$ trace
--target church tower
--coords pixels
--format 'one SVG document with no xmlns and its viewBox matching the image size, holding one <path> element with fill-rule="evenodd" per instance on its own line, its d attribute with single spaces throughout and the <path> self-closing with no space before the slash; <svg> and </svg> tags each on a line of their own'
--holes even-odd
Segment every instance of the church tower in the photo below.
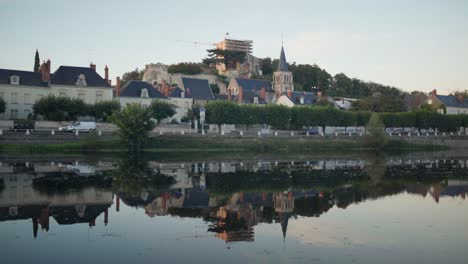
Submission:
<svg viewBox="0 0 468 264">
<path fill-rule="evenodd" d="M 283 46 L 282 45 L 280 57 L 278 65 L 277 71 L 275 71 L 273 75 L 273 79 L 274 89 L 277 96 L 287 92 L 289 90 L 294 91 L 293 81 L 293 77 L 292 72 L 289 71 L 287 63 Z"/>
</svg>

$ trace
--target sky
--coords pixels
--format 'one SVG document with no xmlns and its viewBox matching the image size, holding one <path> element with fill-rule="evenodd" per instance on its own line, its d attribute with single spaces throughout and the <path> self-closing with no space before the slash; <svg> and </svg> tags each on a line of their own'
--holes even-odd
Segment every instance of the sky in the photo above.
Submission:
<svg viewBox="0 0 468 264">
<path fill-rule="evenodd" d="M 340 0 L 290 0 L 286 1 L 270 0 L 236 0 L 232 1 L 192 0 L 134 0 L 130 1 L 86 0 L 75 1 L 61 0 L 0 0 L 0 68 L 26 70 L 33 70 L 35 50 L 39 50 L 41 60 L 51 59 L 53 72 L 59 65 L 87 66 L 92 62 L 97 65 L 98 72 L 103 75 L 105 65 L 109 66 L 111 79 L 136 68 L 144 68 L 145 64 L 161 62 L 167 64 L 190 61 L 199 63 L 206 55 L 206 49 L 212 48 L 209 44 L 222 40 L 227 32 L 231 38 L 253 40 L 253 55 L 261 58 L 265 57 L 278 58 L 283 40 L 288 63 L 316 64 L 325 69 L 332 75 L 343 72 L 347 76 L 394 86 L 406 91 L 418 90 L 428 92 L 436 88 L 439 94 L 468 88 L 468 0 L 462 0 Z"/>
</svg>

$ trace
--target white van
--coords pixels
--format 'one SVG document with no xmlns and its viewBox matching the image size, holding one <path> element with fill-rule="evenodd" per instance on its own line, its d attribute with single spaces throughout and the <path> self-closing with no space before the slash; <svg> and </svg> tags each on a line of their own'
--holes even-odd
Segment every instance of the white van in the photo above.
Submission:
<svg viewBox="0 0 468 264">
<path fill-rule="evenodd" d="M 66 131 L 77 132 L 75 131 L 84 132 L 88 132 L 92 131 L 96 129 L 96 123 L 94 122 L 83 122 L 79 121 L 81 122 L 76 122 L 68 126 L 58 128 L 59 131 Z"/>
</svg>

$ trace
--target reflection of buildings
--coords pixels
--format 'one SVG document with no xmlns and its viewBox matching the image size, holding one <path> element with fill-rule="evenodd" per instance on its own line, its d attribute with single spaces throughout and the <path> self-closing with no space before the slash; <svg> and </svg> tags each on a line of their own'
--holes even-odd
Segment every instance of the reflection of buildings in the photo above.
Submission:
<svg viewBox="0 0 468 264">
<path fill-rule="evenodd" d="M 95 220 L 100 214 L 104 212 L 104 223 L 107 224 L 108 220 L 108 208 L 112 203 L 113 196 L 112 192 L 100 189 L 93 186 L 87 187 L 71 192 L 53 192 L 49 190 L 38 189 L 35 183 L 39 180 L 47 179 L 46 174 L 42 174 L 34 172 L 35 168 L 28 166 L 12 166 L 10 171 L 3 169 L 0 175 L 4 183 L 4 187 L 0 194 L 0 221 L 32 219 L 34 235 L 36 238 L 39 226 L 45 231 L 49 231 L 49 220 L 52 216 L 58 224 L 62 225 L 80 223 L 87 223 L 91 226 L 95 226 Z M 66 180 L 62 180 L 63 183 L 66 184 Z"/>
</svg>

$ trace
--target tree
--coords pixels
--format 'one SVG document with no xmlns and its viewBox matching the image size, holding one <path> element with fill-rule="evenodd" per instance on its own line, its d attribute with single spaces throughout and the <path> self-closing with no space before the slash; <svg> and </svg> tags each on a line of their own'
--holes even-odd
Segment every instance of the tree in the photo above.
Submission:
<svg viewBox="0 0 468 264">
<path fill-rule="evenodd" d="M 402 112 L 407 110 L 405 106 L 402 98 L 398 96 L 371 96 L 373 97 L 368 97 L 352 102 L 352 110 L 364 111 L 379 112 Z"/>
<path fill-rule="evenodd" d="M 4 113 L 6 109 L 6 104 L 2 97 L 0 97 L 0 113 Z"/>
<path fill-rule="evenodd" d="M 151 103 L 150 107 L 152 114 L 153 118 L 155 118 L 158 122 L 159 123 L 164 119 L 170 117 L 171 117 L 176 113 L 174 105 L 158 100 L 153 100 Z"/>
<path fill-rule="evenodd" d="M 274 71 L 271 58 L 268 57 L 261 60 L 262 75 L 269 75 L 273 74 Z"/>
<path fill-rule="evenodd" d="M 220 89 L 217 84 L 210 84 L 210 87 L 213 94 L 218 94 L 220 93 Z"/>
<path fill-rule="evenodd" d="M 226 67 L 226 69 L 235 69 L 237 65 L 237 63 L 242 63 L 245 61 L 246 53 L 242 51 L 227 50 L 219 49 L 211 49 L 207 50 L 208 54 L 207 58 L 203 59 L 203 62 L 208 65 L 213 65 L 224 64 Z"/>
<path fill-rule="evenodd" d="M 450 95 L 457 96 L 463 96 L 464 98 L 468 98 L 468 89 L 464 90 L 455 91 L 451 93 L 450 94 Z"/>
<path fill-rule="evenodd" d="M 118 111 L 121 107 L 119 101 L 115 100 L 111 100 L 113 101 L 103 101 L 99 102 L 94 105 L 90 105 L 89 107 L 90 109 L 89 114 L 94 117 L 98 120 L 107 121 L 108 117 L 110 117 L 114 111 Z"/>
<path fill-rule="evenodd" d="M 118 111 L 114 111 L 110 119 L 112 123 L 116 125 L 119 129 L 118 128 L 117 134 L 120 138 L 126 145 L 130 153 L 131 152 L 137 152 L 142 150 L 145 143 L 148 139 L 150 131 L 154 129 L 155 123 L 151 120 L 153 116 L 152 109 L 143 107 L 140 103 L 133 103 L 126 106 L 126 107 Z"/>
<path fill-rule="evenodd" d="M 83 100 L 74 98 L 62 97 L 57 97 L 53 95 L 50 95 L 39 99 L 36 101 L 32 107 L 35 115 L 39 115 L 43 116 L 46 120 L 61 121 L 68 120 L 66 121 L 76 120 L 78 116 L 85 116 L 89 114 L 89 107 L 85 104 Z"/>
<path fill-rule="evenodd" d="M 200 64 L 198 63 L 182 62 L 184 63 L 174 64 L 169 66 L 168 68 L 168 72 L 171 73 L 179 73 L 189 75 L 199 74 L 202 73 L 202 69 Z"/>
<path fill-rule="evenodd" d="M 365 138 L 365 144 L 370 147 L 376 149 L 381 149 L 388 143 L 388 139 L 385 133 L 384 129 L 384 125 L 379 116 L 377 113 L 373 113 L 371 116 L 366 128 L 367 132 L 367 134 Z"/>
<path fill-rule="evenodd" d="M 35 57 L 34 68 L 34 72 L 38 72 L 40 67 L 40 61 L 39 54 L 38 50 L 36 50 Z"/>
<path fill-rule="evenodd" d="M 127 72 L 122 75 L 121 86 L 123 86 L 128 82 L 132 80 L 142 80 L 144 72 L 144 70 L 139 70 L 137 67 L 135 70 L 128 72 Z"/>
</svg>

